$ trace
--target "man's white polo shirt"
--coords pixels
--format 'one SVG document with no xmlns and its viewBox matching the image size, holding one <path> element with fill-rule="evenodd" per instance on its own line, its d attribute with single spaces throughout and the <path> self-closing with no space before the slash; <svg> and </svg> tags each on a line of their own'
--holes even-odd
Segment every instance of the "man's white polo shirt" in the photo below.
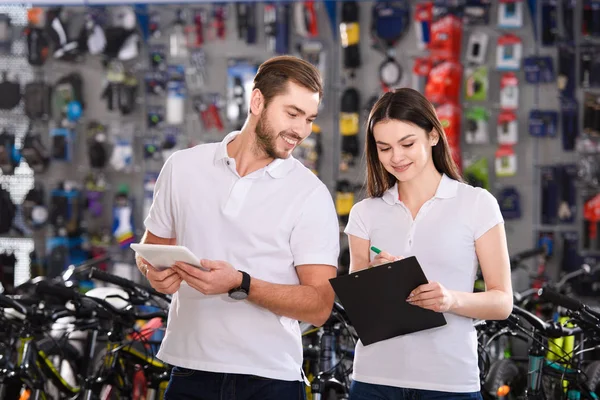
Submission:
<svg viewBox="0 0 600 400">
<path fill-rule="evenodd" d="M 187 246 L 199 259 L 223 260 L 259 279 L 278 284 L 296 285 L 300 282 L 294 267 L 305 264 L 323 264 L 337 266 L 339 251 L 339 227 L 335 209 L 329 190 L 314 174 L 294 158 L 275 160 L 267 166 L 241 178 L 236 170 L 235 160 L 227 155 L 227 145 L 240 132 L 231 132 L 221 143 L 205 144 L 174 153 L 163 166 L 155 187 L 153 203 L 145 223 L 147 230 L 160 237 L 177 239 L 177 244 Z M 215 372 L 249 374 L 283 380 L 302 380 L 301 369 L 303 354 L 299 324 L 296 320 L 277 315 L 249 302 L 230 299 L 227 294 L 206 296 L 184 283 L 172 299 L 166 333 L 157 357 L 169 364 L 186 368 Z"/>
<path fill-rule="evenodd" d="M 354 205 L 351 211 L 345 233 L 371 241 L 372 245 L 393 255 L 403 257 L 416 256 L 428 280 L 441 283 L 446 289 L 472 293 L 476 276 L 478 262 L 474 242 L 503 220 L 497 200 L 486 190 L 461 183 L 443 175 L 435 195 L 423 205 L 414 219 L 406 206 L 398 198 L 397 184 L 384 193 L 381 198 L 368 198 Z M 401 336 L 365 346 L 359 341 L 356 347 L 353 372 L 353 379 L 361 382 L 407 388 L 454 392 L 476 392 L 480 390 L 476 334 L 472 319 L 451 313 L 443 313 L 448 324 L 442 327 Z M 368 296 L 368 292 L 356 295 Z"/>
</svg>

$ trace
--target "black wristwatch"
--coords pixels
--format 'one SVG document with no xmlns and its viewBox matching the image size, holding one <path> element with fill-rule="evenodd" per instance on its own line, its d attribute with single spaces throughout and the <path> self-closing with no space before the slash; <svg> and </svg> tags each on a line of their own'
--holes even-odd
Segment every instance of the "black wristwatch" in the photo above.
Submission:
<svg viewBox="0 0 600 400">
<path fill-rule="evenodd" d="M 242 273 L 242 282 L 240 286 L 236 288 L 231 289 L 228 293 L 230 298 L 237 300 L 244 300 L 248 297 L 250 288 L 250 279 L 251 279 L 249 274 L 243 271 L 238 271 Z"/>
</svg>

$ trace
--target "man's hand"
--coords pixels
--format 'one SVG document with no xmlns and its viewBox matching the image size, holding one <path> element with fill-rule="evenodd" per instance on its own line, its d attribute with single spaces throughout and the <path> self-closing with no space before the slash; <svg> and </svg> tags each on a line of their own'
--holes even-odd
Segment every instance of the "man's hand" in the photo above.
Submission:
<svg viewBox="0 0 600 400">
<path fill-rule="evenodd" d="M 206 295 L 214 295 L 227 293 L 232 289 L 240 286 L 242 281 L 242 274 L 238 271 L 230 264 L 224 261 L 201 260 L 201 266 L 209 270 L 206 271 L 186 263 L 178 262 L 172 267 L 182 279 L 186 281 L 189 286 Z"/>
<path fill-rule="evenodd" d="M 163 270 L 157 269 L 151 265 L 144 259 L 140 257 L 139 263 L 141 271 L 146 277 L 153 288 L 159 292 L 165 294 L 172 294 L 178 291 L 182 280 L 181 276 L 172 268 L 167 268 Z"/>
<path fill-rule="evenodd" d="M 401 257 L 396 257 L 384 251 L 383 251 L 376 255 L 376 256 L 370 264 L 369 262 L 369 268 L 372 267 L 392 262 L 396 261 L 401 259 Z"/>
<path fill-rule="evenodd" d="M 455 307 L 456 299 L 454 294 L 439 283 L 437 282 L 432 282 L 427 284 L 421 285 L 412 291 L 407 299 L 409 303 L 420 307 L 438 312 L 446 312 L 450 311 Z"/>
</svg>

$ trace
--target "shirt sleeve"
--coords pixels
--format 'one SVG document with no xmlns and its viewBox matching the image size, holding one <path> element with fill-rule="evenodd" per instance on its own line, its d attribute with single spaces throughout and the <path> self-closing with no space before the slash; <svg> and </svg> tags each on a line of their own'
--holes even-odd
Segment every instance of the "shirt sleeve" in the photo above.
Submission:
<svg viewBox="0 0 600 400">
<path fill-rule="evenodd" d="M 325 185 L 320 185 L 307 199 L 303 207 L 303 210 L 291 233 L 290 244 L 295 266 L 310 264 L 320 264 L 331 265 L 337 267 L 339 254 L 339 225 L 333 201 L 330 194 Z"/>
<path fill-rule="evenodd" d="M 497 199 L 488 191 L 484 189 L 480 189 L 475 203 L 476 205 L 473 215 L 473 226 L 474 240 L 477 240 L 493 227 L 504 221 Z"/>
<path fill-rule="evenodd" d="M 172 200 L 173 195 L 172 190 L 172 156 L 167 159 L 163 166 L 155 184 L 153 196 L 153 201 L 148 214 L 144 222 L 145 228 L 155 235 L 164 238 L 176 238 L 173 214 L 174 215 Z"/>
<path fill-rule="evenodd" d="M 370 240 L 369 231 L 366 224 L 365 225 L 364 207 L 362 207 L 362 202 L 354 205 L 351 210 L 349 216 L 348 222 L 346 226 L 344 231 L 346 234 L 355 236 L 366 240 Z"/>
</svg>

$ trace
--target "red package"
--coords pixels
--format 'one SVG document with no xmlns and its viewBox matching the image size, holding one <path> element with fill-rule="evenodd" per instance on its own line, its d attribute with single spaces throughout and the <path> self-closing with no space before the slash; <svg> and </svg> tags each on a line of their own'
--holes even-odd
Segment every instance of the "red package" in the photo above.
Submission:
<svg viewBox="0 0 600 400">
<path fill-rule="evenodd" d="M 451 155 L 454 160 L 460 168 L 462 166 L 460 141 L 462 111 L 455 103 L 444 103 L 436 108 L 436 113 L 441 123 L 447 138 L 450 149 Z"/>
<path fill-rule="evenodd" d="M 448 102 L 458 104 L 460 93 L 460 85 L 462 74 L 462 67 L 459 63 L 451 61 L 445 61 L 431 69 L 425 89 L 425 95 L 432 103 L 437 104 Z"/>
<path fill-rule="evenodd" d="M 447 15 L 433 22 L 431 26 L 431 40 L 429 46 L 430 50 L 445 59 L 459 60 L 460 58 L 462 39 L 462 23 L 461 19 L 453 15 Z"/>
</svg>

